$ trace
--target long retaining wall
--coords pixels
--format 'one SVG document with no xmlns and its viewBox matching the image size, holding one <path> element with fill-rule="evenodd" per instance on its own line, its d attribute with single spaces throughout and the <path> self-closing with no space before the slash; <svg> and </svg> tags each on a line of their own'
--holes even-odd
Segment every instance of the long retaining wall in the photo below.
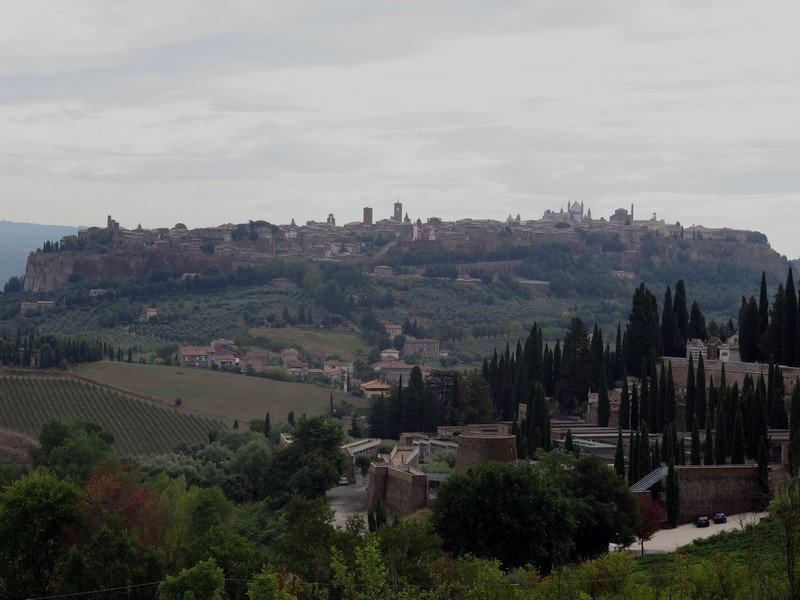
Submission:
<svg viewBox="0 0 800 600">
<path fill-rule="evenodd" d="M 717 360 L 704 360 L 704 367 L 706 378 L 713 376 L 715 385 L 719 384 L 722 366 L 725 365 L 726 381 L 729 386 L 736 381 L 741 389 L 745 375 L 750 374 L 755 380 L 762 372 L 766 380 L 768 368 L 768 364 L 737 362 L 725 362 Z M 677 387 L 686 387 L 688 367 L 688 359 L 679 357 L 663 357 L 662 360 L 665 367 L 671 362 L 673 371 L 673 379 Z M 785 393 L 789 393 L 796 378 L 800 376 L 800 368 L 784 366 L 780 366 L 783 376 Z M 695 374 L 697 367 L 697 360 L 694 361 Z"/>
</svg>

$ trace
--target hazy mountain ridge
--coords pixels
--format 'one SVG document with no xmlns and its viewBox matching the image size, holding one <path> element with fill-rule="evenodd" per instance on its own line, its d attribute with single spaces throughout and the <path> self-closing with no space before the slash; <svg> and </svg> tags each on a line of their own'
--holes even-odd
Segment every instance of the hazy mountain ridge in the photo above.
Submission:
<svg viewBox="0 0 800 600">
<path fill-rule="evenodd" d="M 44 225 L 28 223 L 22 223 L 0 220 L 0 282 L 5 283 L 12 276 L 24 276 L 26 262 L 30 253 L 41 247 L 46 240 L 56 241 L 67 235 L 74 235 L 77 231 L 76 227 L 56 225 Z"/>
</svg>

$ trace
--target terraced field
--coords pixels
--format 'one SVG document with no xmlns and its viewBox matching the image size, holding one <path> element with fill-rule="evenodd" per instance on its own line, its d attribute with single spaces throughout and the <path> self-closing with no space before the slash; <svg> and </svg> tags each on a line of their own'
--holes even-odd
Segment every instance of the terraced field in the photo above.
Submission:
<svg viewBox="0 0 800 600">
<path fill-rule="evenodd" d="M 182 441 L 188 445 L 207 440 L 209 431 L 227 429 L 221 422 L 188 413 L 180 409 L 162 406 L 100 386 L 65 377 L 51 377 L 6 375 L 0 377 L 0 427 L 35 439 L 43 422 L 53 417 L 70 418 L 97 423 L 114 435 L 115 441 L 112 448 L 117 455 L 122 456 L 157 453 L 171 450 Z"/>
</svg>

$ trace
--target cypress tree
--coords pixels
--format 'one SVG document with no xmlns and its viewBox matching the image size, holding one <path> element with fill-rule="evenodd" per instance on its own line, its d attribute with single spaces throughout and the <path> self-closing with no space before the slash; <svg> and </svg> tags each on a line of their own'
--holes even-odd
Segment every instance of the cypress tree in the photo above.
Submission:
<svg viewBox="0 0 800 600">
<path fill-rule="evenodd" d="M 677 321 L 675 317 L 673 300 L 670 286 L 668 285 L 665 293 L 661 319 L 661 336 L 663 352 L 663 356 L 668 356 L 670 357 L 679 356 L 679 335 L 677 325 Z"/>
<path fill-rule="evenodd" d="M 686 342 L 688 338 L 689 328 L 689 313 L 687 307 L 686 300 L 685 285 L 683 279 L 679 279 L 676 284 L 674 299 L 674 313 L 680 342 L 679 351 L 679 356 L 685 356 L 686 350 Z"/>
<path fill-rule="evenodd" d="M 666 495 L 666 503 L 667 521 L 671 527 L 675 527 L 680 513 L 680 488 L 674 463 L 670 462 L 668 468 L 666 484 L 667 488 Z"/>
<path fill-rule="evenodd" d="M 536 447 L 547 451 L 551 450 L 550 414 L 547 405 L 543 386 L 540 383 L 536 382 L 531 385 L 530 392 L 531 399 L 530 404 L 532 409 L 528 417 L 529 423 L 528 428 L 529 444 L 534 451 Z"/>
<path fill-rule="evenodd" d="M 525 403 L 527 399 L 529 371 L 524 352 L 518 339 L 516 351 L 514 357 L 514 371 L 512 375 L 512 396 L 510 404 L 511 406 L 512 418 L 518 411 L 519 405 Z"/>
<path fill-rule="evenodd" d="M 562 363 L 562 352 L 560 340 L 557 340 L 553 351 L 552 370 L 552 375 L 550 395 L 552 396 L 555 392 L 556 385 L 561 377 Z"/>
<path fill-rule="evenodd" d="M 387 515 L 385 507 L 383 500 L 379 497 L 376 502 L 375 509 L 375 521 L 376 531 L 380 530 L 381 526 L 387 523 Z"/>
<path fill-rule="evenodd" d="M 724 406 L 719 406 L 716 413 L 716 425 L 715 432 L 716 436 L 714 450 L 715 465 L 726 465 L 725 438 L 726 440 Z"/>
<path fill-rule="evenodd" d="M 769 478 L 768 456 L 766 442 L 763 438 L 759 442 L 757 466 L 758 480 L 758 489 L 760 497 L 760 502 L 762 511 L 768 505 L 771 497 L 771 492 Z"/>
<path fill-rule="evenodd" d="M 628 372 L 641 376 L 639 361 L 641 357 L 649 356 L 652 350 L 658 355 L 662 354 L 661 332 L 656 298 L 642 282 L 634 293 L 624 340 L 624 349 L 626 356 L 626 365 Z"/>
<path fill-rule="evenodd" d="M 668 365 L 666 381 L 666 390 L 664 396 L 665 400 L 664 407 L 664 420 L 665 426 L 669 424 L 673 425 L 673 430 L 676 430 L 676 393 L 671 360 Z"/>
<path fill-rule="evenodd" d="M 773 355 L 774 362 L 778 364 L 783 364 L 782 348 L 783 348 L 784 306 L 785 293 L 783 283 L 778 286 L 770 313 L 770 322 L 764 337 L 765 341 L 764 349 L 767 355 Z"/>
<path fill-rule="evenodd" d="M 650 465 L 648 473 L 661 467 L 661 451 L 658 438 L 656 439 L 651 448 Z M 661 482 L 660 480 L 652 486 L 651 491 L 653 495 L 658 496 L 661 492 Z"/>
<path fill-rule="evenodd" d="M 548 396 L 552 396 L 554 387 L 553 378 L 553 353 L 550 349 L 548 344 L 545 344 L 542 359 L 542 374 L 541 378 L 542 382 L 545 387 Z"/>
<path fill-rule="evenodd" d="M 624 360 L 621 329 L 621 325 L 618 321 L 615 344 L 614 360 L 613 367 L 613 376 L 614 382 L 624 376 Z"/>
<path fill-rule="evenodd" d="M 629 454 L 628 467 L 628 483 L 631 485 L 639 480 L 638 467 L 639 439 L 639 433 L 638 429 L 630 432 Z"/>
<path fill-rule="evenodd" d="M 696 415 L 695 411 L 696 407 L 696 381 L 693 363 L 693 358 L 690 354 L 687 373 L 687 383 L 685 400 L 684 431 L 690 430 L 692 421 Z"/>
<path fill-rule="evenodd" d="M 620 426 L 626 430 L 631 428 L 631 404 L 626 373 L 623 370 L 622 385 L 618 421 Z"/>
<path fill-rule="evenodd" d="M 603 361 L 606 376 L 606 380 L 610 388 L 614 389 L 615 379 L 613 373 L 613 356 L 610 349 L 610 345 L 606 344 Z"/>
<path fill-rule="evenodd" d="M 675 308 L 672 303 L 672 289 L 667 285 L 667 291 L 664 292 L 664 303 L 661 309 L 661 347 L 663 351 L 663 356 L 674 356 L 675 337 L 677 326 L 675 319 Z"/>
<path fill-rule="evenodd" d="M 754 297 L 750 297 L 749 302 L 743 295 L 740 309 L 738 322 L 739 328 L 739 335 L 740 355 L 742 362 L 755 362 L 758 358 L 758 306 Z"/>
<path fill-rule="evenodd" d="M 789 422 L 788 415 L 786 410 L 784 397 L 780 390 L 776 390 L 770 406 L 771 407 L 770 411 L 769 426 L 778 429 L 787 429 L 789 426 Z"/>
<path fill-rule="evenodd" d="M 698 302 L 694 301 L 692 304 L 689 325 L 689 339 L 700 339 L 704 341 L 708 339 L 708 335 L 704 317 L 702 313 Z"/>
<path fill-rule="evenodd" d="M 664 422 L 664 412 L 666 388 L 666 371 L 662 364 L 660 371 L 654 366 L 654 376 L 651 382 L 649 410 L 648 417 L 648 427 L 655 433 L 663 432 Z M 658 378 L 655 375 L 658 370 Z"/>
<path fill-rule="evenodd" d="M 638 461 L 637 467 L 638 479 L 640 479 L 648 474 L 651 470 L 651 461 L 650 452 L 649 433 L 646 422 L 642 421 L 639 430 L 639 440 L 637 461 Z"/>
<path fill-rule="evenodd" d="M 692 426 L 692 432 L 691 455 L 690 461 L 692 465 L 701 465 L 701 445 L 698 420 L 696 415 L 693 415 Z"/>
<path fill-rule="evenodd" d="M 710 414 L 706 414 L 706 419 L 705 436 L 703 444 L 703 465 L 714 465 L 714 440 L 713 440 L 711 424 L 712 418 Z"/>
<path fill-rule="evenodd" d="M 598 385 L 598 425 L 601 427 L 607 427 L 610 419 L 610 403 L 607 386 L 605 370 L 601 365 L 600 373 L 600 377 Z"/>
<path fill-rule="evenodd" d="M 238 419 L 235 419 L 232 427 L 234 430 L 238 430 L 239 428 Z"/>
<path fill-rule="evenodd" d="M 649 379 L 646 366 L 646 362 L 643 358 L 642 367 L 641 387 L 639 403 L 639 422 L 648 422 L 649 408 L 648 404 L 650 395 L 649 392 Z"/>
<path fill-rule="evenodd" d="M 515 441 L 518 458 L 522 460 L 529 458 L 528 453 L 527 441 L 522 437 L 522 431 L 525 427 L 525 418 L 520 426 L 517 422 L 516 416 L 512 422 L 512 433 L 515 437 Z"/>
<path fill-rule="evenodd" d="M 615 453 L 614 465 L 615 471 L 620 478 L 624 479 L 625 475 L 625 463 L 623 442 L 622 433 L 622 428 L 618 427 L 618 434 L 617 445 Z"/>
<path fill-rule="evenodd" d="M 769 319 L 769 307 L 767 286 L 765 273 L 763 270 L 760 284 L 760 288 L 758 308 L 757 334 L 758 352 L 758 360 L 765 360 L 767 356 L 766 349 L 764 346 L 765 342 L 764 338 L 768 327 Z"/>
<path fill-rule="evenodd" d="M 571 428 L 568 428 L 565 436 L 564 445 L 564 450 L 567 452 L 574 452 L 574 446 L 573 437 L 571 432 Z"/>
<path fill-rule="evenodd" d="M 640 421 L 639 403 L 640 404 L 639 398 L 638 389 L 635 383 L 632 388 L 631 404 L 631 408 L 630 427 L 632 430 L 638 428 Z"/>
<path fill-rule="evenodd" d="M 460 390 L 461 384 L 461 375 L 458 373 L 454 373 L 450 401 L 448 408 L 448 415 L 446 425 L 453 425 L 457 424 L 459 416 L 461 413 L 461 394 Z"/>
<path fill-rule="evenodd" d="M 725 403 L 726 429 L 726 453 L 731 456 L 733 449 L 733 441 L 735 433 L 735 425 L 736 413 L 740 411 L 738 392 L 738 386 L 735 382 L 732 386 L 725 389 L 720 388 L 718 392 L 721 396 L 721 401 Z"/>
<path fill-rule="evenodd" d="M 744 434 L 741 411 L 737 411 L 736 414 L 734 426 L 734 433 L 731 454 L 731 464 L 744 464 L 745 460 L 744 443 Z"/>
<path fill-rule="evenodd" d="M 673 460 L 676 453 L 676 450 L 674 446 L 673 431 L 671 425 L 668 424 L 662 434 L 661 462 L 667 463 L 671 460 Z"/>
<path fill-rule="evenodd" d="M 595 392 L 599 391 L 600 372 L 603 367 L 603 345 L 602 332 L 595 323 L 593 329 L 590 347 L 591 357 L 591 368 L 590 391 Z"/>
<path fill-rule="evenodd" d="M 263 435 L 268 438 L 270 433 L 271 427 L 270 418 L 270 414 L 268 411 L 265 416 L 265 418 L 263 430 Z"/>
<path fill-rule="evenodd" d="M 699 425 L 702 430 L 706 425 L 705 421 L 708 407 L 706 397 L 706 385 L 704 365 L 704 360 L 701 353 L 698 357 L 695 392 L 695 413 L 698 417 Z"/>
<path fill-rule="evenodd" d="M 793 267 L 789 265 L 786 286 L 784 291 L 783 316 L 783 324 L 781 342 L 783 360 L 781 364 L 792 366 L 797 366 L 798 362 L 795 353 L 795 349 L 797 345 L 797 322 L 798 304 L 797 295 L 793 280 Z"/>
<path fill-rule="evenodd" d="M 501 420 L 510 420 L 512 415 L 512 386 L 513 382 L 512 378 L 513 368 L 511 357 L 509 344 L 507 342 L 502 361 L 501 381 L 498 400 L 499 404 L 498 408 L 501 416 Z"/>
<path fill-rule="evenodd" d="M 707 407 L 709 411 L 712 415 L 715 414 L 715 410 L 717 409 L 717 395 L 716 390 L 714 385 L 713 376 L 709 376 L 709 385 L 707 398 Z"/>
</svg>

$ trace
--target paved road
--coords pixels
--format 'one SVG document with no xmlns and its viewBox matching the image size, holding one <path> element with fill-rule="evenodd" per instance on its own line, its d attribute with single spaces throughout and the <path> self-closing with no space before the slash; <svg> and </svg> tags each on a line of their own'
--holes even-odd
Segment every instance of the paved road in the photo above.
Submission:
<svg viewBox="0 0 800 600">
<path fill-rule="evenodd" d="M 362 482 L 362 478 L 359 474 L 357 483 L 352 484 L 345 486 L 339 486 L 326 492 L 326 498 L 335 511 L 334 525 L 338 527 L 344 528 L 347 518 L 354 514 L 363 516 L 366 523 L 367 516 L 366 501 L 367 497 L 366 486 L 366 477 Z"/>
<path fill-rule="evenodd" d="M 656 532 L 651 540 L 644 543 L 645 553 L 657 553 L 672 552 L 681 546 L 689 544 L 696 539 L 709 537 L 722 531 L 737 530 L 748 524 L 757 522 L 766 513 L 743 513 L 738 515 L 728 515 L 726 524 L 716 524 L 712 521 L 709 527 L 703 528 L 698 528 L 693 524 L 682 525 L 672 529 L 666 529 Z M 631 546 L 632 551 L 640 552 L 640 547 L 638 542 Z"/>
<path fill-rule="evenodd" d="M 728 520 L 726 524 L 712 524 L 705 528 L 698 528 L 692 523 L 679 526 L 673 529 L 666 529 L 656 532 L 651 540 L 644 543 L 644 550 L 646 554 L 673 552 L 678 548 L 688 544 L 696 539 L 709 537 L 722 531 L 726 531 L 742 529 L 745 525 L 757 522 L 766 513 L 744 513 L 737 515 L 728 515 Z M 352 515 L 362 515 L 366 521 L 367 514 L 366 503 L 367 496 L 366 487 L 366 477 L 364 481 L 359 475 L 358 482 L 347 486 L 339 486 L 328 491 L 327 496 L 328 501 L 335 511 L 334 524 L 338 527 L 344 528 L 347 518 Z M 630 548 L 631 552 L 640 553 L 640 547 L 636 541 Z"/>
</svg>

